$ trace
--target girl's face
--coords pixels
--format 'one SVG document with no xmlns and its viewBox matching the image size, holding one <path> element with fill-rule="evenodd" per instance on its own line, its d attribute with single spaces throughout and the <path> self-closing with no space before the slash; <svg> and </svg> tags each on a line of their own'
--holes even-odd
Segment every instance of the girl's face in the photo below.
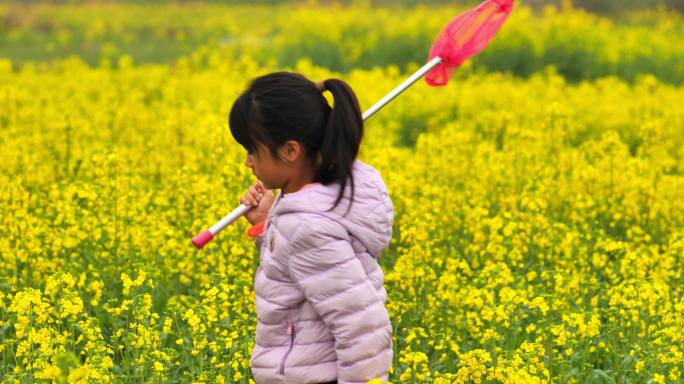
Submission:
<svg viewBox="0 0 684 384">
<path fill-rule="evenodd" d="M 245 164 L 247 167 L 251 168 L 253 173 L 264 185 L 268 189 L 274 189 L 281 188 L 286 181 L 286 177 L 290 172 L 289 168 L 279 159 L 273 156 L 267 147 L 257 142 L 257 151 L 253 153 L 247 153 Z"/>
<path fill-rule="evenodd" d="M 303 186 L 312 182 L 315 174 L 315 168 L 309 162 L 302 146 L 298 141 L 290 140 L 277 149 L 277 156 L 274 156 L 266 146 L 258 143 L 256 152 L 247 154 L 245 165 L 251 169 L 254 174 L 264 185 L 268 189 L 281 189 L 283 193 L 290 193 L 298 190 Z"/>
</svg>

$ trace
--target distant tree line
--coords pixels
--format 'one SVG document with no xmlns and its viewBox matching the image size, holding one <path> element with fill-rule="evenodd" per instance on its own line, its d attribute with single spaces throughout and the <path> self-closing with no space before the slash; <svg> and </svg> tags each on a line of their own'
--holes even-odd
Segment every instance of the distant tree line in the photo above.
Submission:
<svg viewBox="0 0 684 384">
<path fill-rule="evenodd" d="M 589 11 L 606 15 L 614 15 L 635 10 L 663 7 L 684 13 L 684 0 L 569 0 L 574 7 L 585 9 Z M 355 3 L 362 2 L 379 6 L 397 5 L 402 6 L 413 6 L 421 4 L 434 5 L 454 4 L 463 6 L 479 4 L 482 0 L 365 0 L 316 0 L 319 4 L 332 3 Z M 203 0 L 202 2 L 229 4 L 280 4 L 289 2 L 294 3 L 308 2 L 309 0 L 288 1 L 284 0 Z M 564 0 L 516 0 L 522 4 L 526 4 L 536 9 L 540 9 L 547 5 L 561 6 Z M 72 3 L 93 3 L 104 2 L 100 0 L 22 0 L 21 3 L 51 3 L 55 4 Z M 119 1 L 106 1 L 123 3 L 154 4 L 168 3 L 167 0 L 123 0 Z M 178 3 L 192 3 L 198 1 L 192 0 L 174 0 Z M 0 3 L 16 3 L 17 1 L 6 1 L 0 0 Z"/>
</svg>

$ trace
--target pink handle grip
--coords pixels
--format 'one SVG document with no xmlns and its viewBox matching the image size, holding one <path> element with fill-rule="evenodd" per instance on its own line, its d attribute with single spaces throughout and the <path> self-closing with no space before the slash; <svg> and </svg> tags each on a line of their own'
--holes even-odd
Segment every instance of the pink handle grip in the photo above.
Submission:
<svg viewBox="0 0 684 384">
<path fill-rule="evenodd" d="M 192 240 L 193 245 L 198 249 L 201 249 L 203 246 L 214 238 L 213 234 L 208 230 L 207 230 L 203 232 L 194 237 Z"/>
</svg>

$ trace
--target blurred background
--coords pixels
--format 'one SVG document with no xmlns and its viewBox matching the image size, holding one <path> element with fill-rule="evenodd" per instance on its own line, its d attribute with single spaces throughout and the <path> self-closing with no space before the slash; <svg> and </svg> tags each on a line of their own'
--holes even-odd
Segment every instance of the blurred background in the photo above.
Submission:
<svg viewBox="0 0 684 384">
<path fill-rule="evenodd" d="M 195 52 L 197 64 L 209 51 L 230 60 L 245 55 L 263 63 L 289 67 L 302 58 L 309 58 L 317 65 L 341 72 L 393 65 L 405 72 L 425 62 L 433 38 L 447 21 L 459 12 L 477 5 L 480 1 L 370 1 L 334 2 L 322 1 L 288 2 L 271 0 L 246 2 L 228 1 L 190 2 L 137 1 L 119 2 L 77 1 L 28 1 L 0 3 L 0 57 L 10 59 L 15 69 L 30 61 L 45 62 L 51 59 L 76 56 L 94 66 L 109 62 L 116 67 L 119 56 L 127 56 L 134 64 L 155 63 L 172 63 L 181 56 Z M 516 3 L 517 9 L 505 27 L 506 31 L 468 65 L 476 70 L 509 72 L 524 77 L 551 66 L 571 82 L 611 75 L 631 81 L 640 74 L 651 74 L 663 81 L 679 85 L 684 77 L 684 24 L 681 16 L 684 0 L 523 0 Z"/>
</svg>

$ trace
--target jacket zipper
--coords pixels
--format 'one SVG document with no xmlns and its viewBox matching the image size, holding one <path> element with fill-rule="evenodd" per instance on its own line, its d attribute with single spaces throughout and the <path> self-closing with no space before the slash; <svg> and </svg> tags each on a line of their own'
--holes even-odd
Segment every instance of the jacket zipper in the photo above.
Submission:
<svg viewBox="0 0 684 384">
<path fill-rule="evenodd" d="M 293 347 L 295 334 L 295 330 L 294 325 L 292 321 L 288 320 L 287 333 L 290 337 L 289 347 L 287 351 L 281 359 L 279 372 L 284 375 L 285 362 L 287 358 Z"/>
</svg>

